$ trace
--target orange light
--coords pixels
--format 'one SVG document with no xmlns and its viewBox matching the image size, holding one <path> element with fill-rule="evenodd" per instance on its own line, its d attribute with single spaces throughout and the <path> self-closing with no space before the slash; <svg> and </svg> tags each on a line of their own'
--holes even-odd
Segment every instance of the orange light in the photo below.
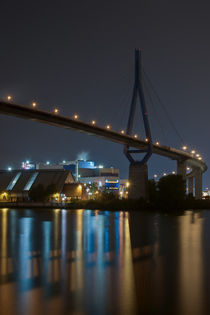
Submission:
<svg viewBox="0 0 210 315">
<path fill-rule="evenodd" d="M 91 124 L 92 122 L 92 125 L 95 125 L 96 121 L 94 120 L 92 120 Z"/>
<path fill-rule="evenodd" d="M 124 130 L 121 130 L 121 134 L 124 134 L 125 133 Z"/>
<path fill-rule="evenodd" d="M 134 138 L 138 138 L 138 135 L 136 134 L 135 133 Z"/>
<path fill-rule="evenodd" d="M 60 113 L 59 112 L 59 111 L 56 107 L 54 110 L 55 115 L 56 114 Z"/>
<path fill-rule="evenodd" d="M 34 109 L 37 105 L 37 103 L 36 102 L 32 102 L 32 107 L 34 107 Z"/>
<path fill-rule="evenodd" d="M 145 141 L 148 142 L 148 138 L 146 138 Z"/>
<path fill-rule="evenodd" d="M 8 101 L 11 101 L 12 100 L 12 96 L 8 95 L 7 98 Z"/>
<path fill-rule="evenodd" d="M 74 119 L 78 119 L 79 116 L 76 114 L 74 115 Z"/>
<path fill-rule="evenodd" d="M 158 140 L 156 143 L 157 147 L 159 144 Z"/>
<path fill-rule="evenodd" d="M 106 129 L 110 129 L 111 127 L 112 126 L 108 125 L 107 124 Z"/>
</svg>

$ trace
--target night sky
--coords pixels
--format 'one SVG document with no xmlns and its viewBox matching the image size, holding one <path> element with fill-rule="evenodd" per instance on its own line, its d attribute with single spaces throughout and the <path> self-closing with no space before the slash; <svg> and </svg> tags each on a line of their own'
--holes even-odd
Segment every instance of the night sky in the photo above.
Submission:
<svg viewBox="0 0 210 315">
<path fill-rule="evenodd" d="M 209 122 L 210 112 L 210 5 L 207 1 L 170 1 L 166 0 L 110 1 L 89 1 L 6 1 L 0 4 L 0 38 L 1 42 L 0 57 L 0 97 L 5 98 L 9 93 L 14 97 L 14 101 L 30 106 L 32 100 L 36 97 L 40 109 L 51 110 L 57 105 L 61 114 L 68 115 L 79 114 L 81 120 L 89 121 L 95 119 L 99 125 L 111 124 L 112 129 L 120 130 L 126 127 L 133 85 L 134 69 L 134 48 L 142 47 L 144 68 L 164 104 L 185 144 L 201 153 L 208 166 L 210 159 L 210 149 L 209 142 L 210 126 Z M 0 167 L 5 168 L 9 166 L 18 167 L 23 160 L 59 162 L 63 160 L 73 160 L 82 152 L 88 153 L 88 158 L 107 166 L 119 167 L 122 179 L 128 175 L 128 162 L 122 153 L 123 149 L 121 145 L 76 132 L 0 115 L 1 147 Z M 153 139 L 165 144 L 180 148 L 182 142 L 168 121 L 167 116 L 152 92 L 147 88 L 146 92 Z M 151 176 L 175 169 L 175 162 L 159 157 L 153 156 L 149 164 Z M 142 120 L 138 109 L 135 124 L 135 131 L 143 136 Z M 204 177 L 204 187 L 210 186 L 209 170 Z"/>
</svg>

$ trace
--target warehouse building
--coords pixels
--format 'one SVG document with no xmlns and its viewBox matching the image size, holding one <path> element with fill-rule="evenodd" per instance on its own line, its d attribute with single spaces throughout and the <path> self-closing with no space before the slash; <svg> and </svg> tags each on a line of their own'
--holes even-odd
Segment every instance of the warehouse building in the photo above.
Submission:
<svg viewBox="0 0 210 315">
<path fill-rule="evenodd" d="M 51 185 L 52 185 L 56 188 L 56 192 L 54 196 L 55 201 L 59 201 L 67 199 L 69 200 L 72 198 L 82 198 L 83 190 L 83 185 L 76 183 L 72 174 L 69 170 L 60 169 L 52 170 L 54 169 L 40 170 L 35 169 L 33 170 L 24 170 L 4 171 L 0 171 L 0 201 L 12 201 L 12 202 L 29 200 L 30 191 L 34 188 L 40 185 L 45 189 Z M 74 187 L 71 189 L 71 185 Z"/>
</svg>

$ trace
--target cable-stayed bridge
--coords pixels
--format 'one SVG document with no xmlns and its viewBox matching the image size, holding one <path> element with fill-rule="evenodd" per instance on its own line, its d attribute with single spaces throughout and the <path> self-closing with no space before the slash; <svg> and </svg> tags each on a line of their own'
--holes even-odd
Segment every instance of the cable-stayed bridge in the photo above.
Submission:
<svg viewBox="0 0 210 315">
<path fill-rule="evenodd" d="M 202 196 L 202 174 L 207 170 L 207 166 L 199 155 L 196 156 L 194 150 L 190 153 L 186 151 L 185 145 L 182 150 L 177 149 L 172 146 L 167 146 L 161 145 L 157 142 L 153 143 L 150 128 L 146 104 L 144 94 L 142 80 L 141 51 L 136 49 L 135 54 L 135 79 L 132 99 L 129 117 L 128 121 L 127 130 L 118 132 L 111 130 L 110 125 L 103 127 L 96 125 L 95 121 L 89 123 L 78 120 L 77 114 L 73 119 L 67 116 L 60 115 L 57 109 L 53 113 L 38 109 L 35 107 L 29 107 L 9 101 L 0 101 L 0 113 L 11 116 L 27 119 L 54 126 L 77 131 L 96 136 L 124 145 L 124 152 L 130 163 L 129 178 L 131 184 L 130 187 L 129 197 L 134 198 L 147 197 L 147 183 L 148 179 L 147 162 L 152 154 L 160 155 L 177 161 L 177 174 L 182 176 L 188 183 L 188 193 L 193 193 L 195 190 L 195 197 L 199 200 Z M 137 98 L 139 96 L 146 137 L 145 139 L 139 139 L 137 134 L 132 135 Z M 139 154 L 144 157 L 140 160 L 135 161 L 132 154 Z M 190 168 L 190 172 L 187 173 L 187 168 Z"/>
</svg>

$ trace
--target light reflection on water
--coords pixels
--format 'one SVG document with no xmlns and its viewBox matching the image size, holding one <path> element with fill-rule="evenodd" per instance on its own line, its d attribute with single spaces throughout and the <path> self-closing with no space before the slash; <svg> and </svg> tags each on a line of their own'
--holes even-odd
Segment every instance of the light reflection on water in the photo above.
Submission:
<svg viewBox="0 0 210 315">
<path fill-rule="evenodd" d="M 1 314 L 23 314 L 27 315 L 48 313 L 53 314 L 135 314 L 136 303 L 131 248 L 128 217 L 128 213 L 118 212 L 81 210 L 69 211 L 60 209 L 49 211 L 16 210 L 0 209 L 0 300 Z"/>
<path fill-rule="evenodd" d="M 191 211 L 175 215 L 169 215 L 140 212 L 118 212 L 82 210 L 69 210 L 59 209 L 48 211 L 16 210 L 0 209 L 0 314 L 17 315 L 46 314 L 106 314 L 184 314 L 196 315 L 209 314 L 210 306 L 210 211 L 203 211 L 195 213 Z"/>
<path fill-rule="evenodd" d="M 192 212 L 194 211 L 186 211 L 185 213 L 174 215 L 135 213 L 130 213 L 131 238 L 136 289 L 138 305 L 139 314 L 178 314 L 201 315 L 210 313 L 210 267 L 210 211 Z"/>
</svg>

